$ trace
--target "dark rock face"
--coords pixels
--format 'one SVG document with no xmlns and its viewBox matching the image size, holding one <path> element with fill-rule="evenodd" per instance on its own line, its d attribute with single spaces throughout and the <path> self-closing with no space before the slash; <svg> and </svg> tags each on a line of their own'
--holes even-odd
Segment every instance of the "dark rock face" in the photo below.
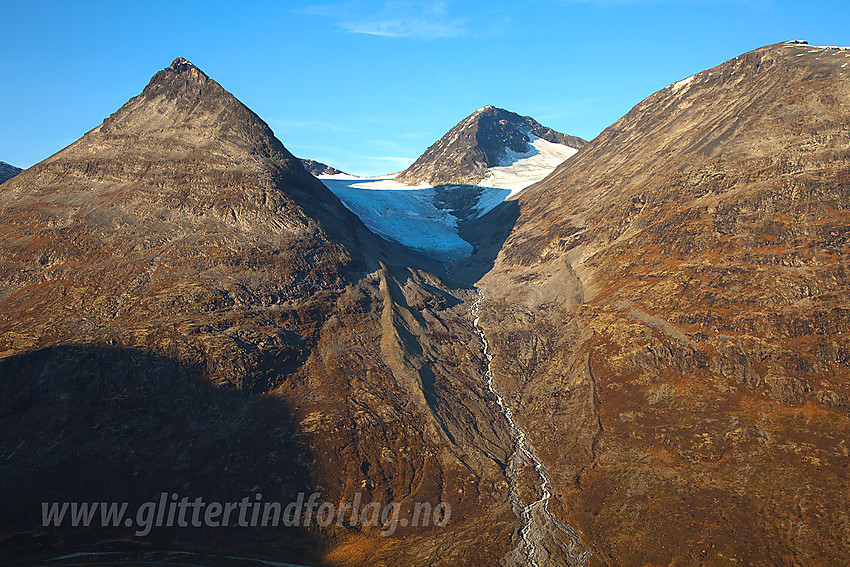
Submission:
<svg viewBox="0 0 850 567">
<path fill-rule="evenodd" d="M 23 170 L 4 162 L 0 161 L 0 183 L 4 182 L 20 173 Z"/>
<path fill-rule="evenodd" d="M 659 564 L 842 564 L 850 551 L 847 437 L 850 433 L 850 302 L 847 259 L 850 252 L 850 80 L 844 70 L 850 62 L 850 51 L 781 43 L 753 51 L 662 90 L 646 99 L 543 181 L 485 217 L 475 229 L 484 236 L 498 230 L 508 208 L 519 215 L 490 272 L 479 282 L 489 302 L 481 323 L 493 347 L 496 380 L 549 467 L 566 522 L 579 530 L 601 564 L 632 565 Z"/>
<path fill-rule="evenodd" d="M 555 143 L 560 143 L 579 150 L 586 142 L 580 138 L 563 134 L 541 125 L 529 117 L 524 117 L 509 111 L 491 106 L 486 106 L 461 121 L 417 159 L 410 167 L 397 176 L 395 180 L 413 185 L 423 182 L 436 186 L 444 184 L 475 185 L 484 177 L 487 168 L 498 166 L 508 150 L 523 154 L 529 150 L 530 135 Z"/>
<path fill-rule="evenodd" d="M 88 551 L 100 549 L 104 540 L 127 541 L 134 530 L 121 527 L 106 528 L 64 527 L 43 528 L 35 543 L 33 533 L 14 531 L 13 527 L 32 528 L 34 496 L 45 502 L 127 502 L 134 508 L 159 499 L 162 492 L 176 490 L 186 496 L 220 502 L 239 501 L 244 495 L 259 491 L 270 500 L 294 501 L 310 482 L 309 447 L 296 441 L 295 425 L 284 401 L 273 396 L 259 397 L 240 390 L 219 388 L 203 378 L 200 370 L 143 350 L 65 344 L 0 359 L 0 420 L 4 432 L 0 439 L 0 454 L 15 456 L 0 466 L 0 478 L 15 491 L 4 491 L 0 497 L 3 524 L 2 557 L 19 564 L 39 550 L 62 550 L 77 545 Z M 321 561 L 322 540 L 304 529 L 240 531 L 227 534 L 229 548 L 250 551 L 257 547 L 289 556 L 295 550 L 303 554 L 302 561 L 311 563 Z M 186 537 L 177 527 L 150 531 L 146 545 L 163 550 Z M 194 544 L 213 550 L 223 535 L 210 528 L 194 529 Z"/>
<path fill-rule="evenodd" d="M 311 159 L 301 158 L 300 160 L 305 169 L 311 174 L 315 176 L 324 175 L 331 175 L 342 174 L 343 172 L 325 164 Z"/>
<path fill-rule="evenodd" d="M 470 292 L 419 268 L 403 252 L 371 234 L 275 137 L 262 120 L 192 64 L 180 58 L 154 76 L 143 92 L 74 144 L 4 184 L 0 196 L 0 419 L 5 427 L 0 446 L 0 481 L 6 489 L 0 512 L 0 561 L 15 562 L 86 550 L 154 548 L 181 549 L 309 563 L 362 564 L 365 560 L 414 565 L 494 562 L 507 553 L 516 524 L 503 489 L 511 439 L 479 376 L 484 360 L 464 303 Z M 352 502 L 359 491 L 365 501 L 398 502 L 407 515 L 416 502 L 448 502 L 453 510 L 450 527 L 401 528 L 395 538 L 380 537 L 380 528 L 355 526 L 314 531 L 164 531 L 147 541 L 132 537 L 133 530 L 115 528 L 52 532 L 40 526 L 41 501 L 151 500 L 160 492 L 235 501 L 259 491 L 285 502 L 296 492 L 317 490 L 330 502 Z M 398 546 L 400 536 L 409 536 L 410 545 Z"/>
</svg>

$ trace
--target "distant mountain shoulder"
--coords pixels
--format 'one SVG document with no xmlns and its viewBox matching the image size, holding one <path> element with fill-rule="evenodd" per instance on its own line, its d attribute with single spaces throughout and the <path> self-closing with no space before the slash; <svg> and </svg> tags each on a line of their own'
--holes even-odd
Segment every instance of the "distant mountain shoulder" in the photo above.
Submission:
<svg viewBox="0 0 850 567">
<path fill-rule="evenodd" d="M 315 176 L 324 175 L 332 175 L 345 174 L 342 171 L 320 162 L 310 159 L 304 158 L 300 158 L 300 160 L 305 169 L 311 174 Z"/>
<path fill-rule="evenodd" d="M 14 177 L 20 173 L 22 169 L 11 165 L 5 162 L 0 161 L 0 184 Z"/>
</svg>

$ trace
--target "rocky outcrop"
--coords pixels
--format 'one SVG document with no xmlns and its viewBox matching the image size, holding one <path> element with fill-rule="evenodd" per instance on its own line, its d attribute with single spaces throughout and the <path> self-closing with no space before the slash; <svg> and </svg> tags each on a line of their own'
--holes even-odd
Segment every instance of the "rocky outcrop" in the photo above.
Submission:
<svg viewBox="0 0 850 567">
<path fill-rule="evenodd" d="M 487 106 L 480 109 L 460 122 L 428 149 L 408 168 L 395 177 L 397 181 L 412 185 L 424 182 L 434 186 L 447 184 L 464 185 L 475 185 L 485 177 L 487 168 L 497 167 L 510 151 L 520 154 L 528 152 L 530 148 L 529 143 L 534 137 L 578 149 L 587 143 L 580 138 L 563 134 L 541 125 L 534 120 L 497 107 Z"/>
<path fill-rule="evenodd" d="M 4 162 L 0 161 L 0 183 L 4 182 L 20 173 L 23 170 Z"/>
</svg>

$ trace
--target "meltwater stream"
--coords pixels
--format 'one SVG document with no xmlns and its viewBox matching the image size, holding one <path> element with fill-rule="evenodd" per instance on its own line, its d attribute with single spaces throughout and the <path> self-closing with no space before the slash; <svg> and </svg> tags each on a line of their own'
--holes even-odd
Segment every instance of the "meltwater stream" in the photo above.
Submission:
<svg viewBox="0 0 850 567">
<path fill-rule="evenodd" d="M 590 551 L 581 544 L 579 535 L 576 530 L 559 520 L 551 511 L 549 505 L 552 487 L 550 475 L 523 431 L 514 420 L 512 411 L 494 388 L 491 363 L 493 358 L 485 334 L 479 325 L 480 305 L 483 297 L 480 292 L 470 308 L 474 328 L 483 343 L 483 351 L 487 361 L 485 376 L 487 387 L 494 396 L 508 423 L 514 443 L 514 450 L 508 470 L 508 475 L 510 490 L 510 500 L 514 510 L 519 511 L 522 524 L 520 531 L 521 539 L 521 547 L 514 551 L 525 564 L 535 567 L 539 567 L 543 564 L 549 564 L 553 549 L 547 549 L 547 542 L 559 549 L 566 564 L 571 567 L 586 567 Z M 524 464 L 531 465 L 540 479 L 540 498 L 527 505 L 522 502 L 517 484 L 520 467 Z M 566 543 L 561 534 L 567 538 Z"/>
</svg>

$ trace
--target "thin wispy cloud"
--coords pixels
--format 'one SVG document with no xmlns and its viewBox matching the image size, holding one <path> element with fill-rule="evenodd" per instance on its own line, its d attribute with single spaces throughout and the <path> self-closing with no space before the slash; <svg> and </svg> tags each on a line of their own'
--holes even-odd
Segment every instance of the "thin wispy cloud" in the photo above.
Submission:
<svg viewBox="0 0 850 567">
<path fill-rule="evenodd" d="M 441 39 L 466 36 L 472 34 L 472 27 L 468 19 L 457 14 L 453 3 L 413 0 L 393 0 L 380 2 L 352 2 L 308 7 L 300 12 L 329 19 L 338 27 L 349 32 L 391 38 Z"/>
</svg>

